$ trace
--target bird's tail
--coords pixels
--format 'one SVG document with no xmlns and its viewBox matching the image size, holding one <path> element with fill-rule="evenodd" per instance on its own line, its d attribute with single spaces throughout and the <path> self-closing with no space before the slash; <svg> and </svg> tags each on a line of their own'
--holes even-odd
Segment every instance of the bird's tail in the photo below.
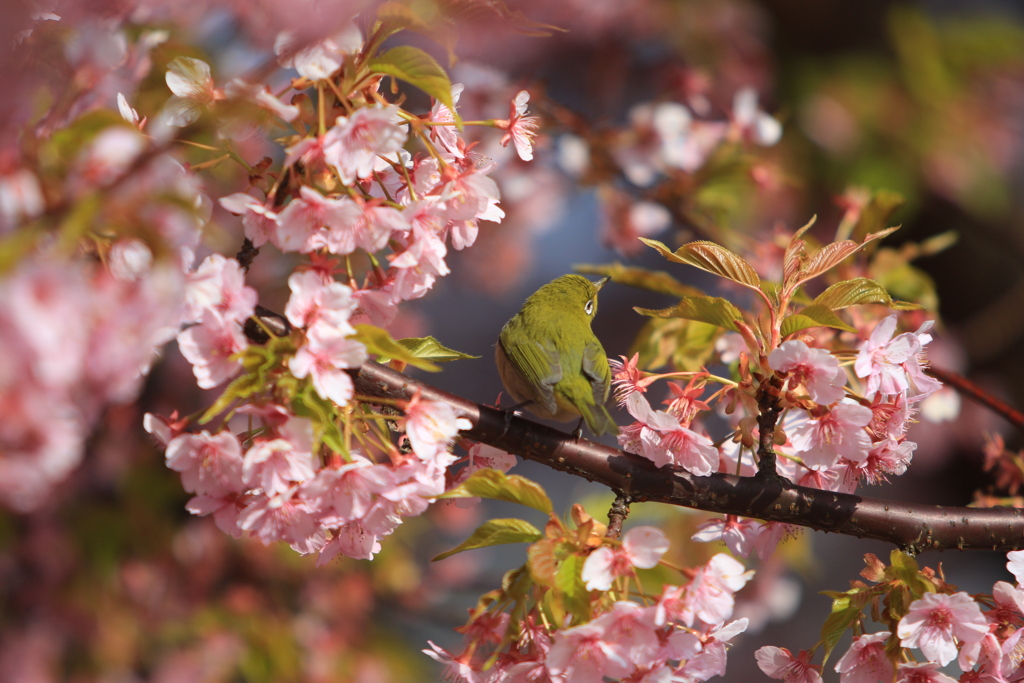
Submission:
<svg viewBox="0 0 1024 683">
<path fill-rule="evenodd" d="M 594 405 L 592 406 L 587 406 L 581 411 L 585 421 L 590 431 L 596 436 L 600 436 L 604 434 L 619 434 L 619 429 L 604 405 Z"/>
</svg>

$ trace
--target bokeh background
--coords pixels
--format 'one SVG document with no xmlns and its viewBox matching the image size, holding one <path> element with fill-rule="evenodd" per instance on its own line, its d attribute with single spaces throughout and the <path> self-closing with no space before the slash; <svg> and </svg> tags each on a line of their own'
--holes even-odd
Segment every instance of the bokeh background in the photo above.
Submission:
<svg viewBox="0 0 1024 683">
<path fill-rule="evenodd" d="M 776 238 L 818 216 L 815 234 L 827 240 L 858 192 L 888 190 L 903 198 L 888 221 L 904 227 L 884 242 L 898 268 L 913 268 L 914 299 L 929 302 L 941 318 L 932 360 L 971 377 L 1017 405 L 1024 404 L 1024 205 L 1024 6 L 1006 2 L 813 2 L 809 0 L 574 0 L 555 3 L 523 0 L 508 5 L 532 20 L 565 28 L 546 37 L 527 36 L 488 16 L 466 15 L 451 79 L 468 84 L 461 106 L 500 118 L 507 101 L 487 96 L 503 87 L 527 88 L 545 125 L 534 162 L 519 163 L 483 134 L 481 147 L 504 165 L 498 176 L 508 216 L 502 225 L 485 227 L 476 246 L 450 258 L 453 274 L 403 312 L 393 336 L 434 335 L 445 344 L 481 358 L 451 364 L 429 381 L 476 401 L 494 403 L 501 388 L 491 357 L 498 330 L 535 288 L 579 264 L 621 263 L 671 271 L 678 279 L 714 290 L 714 283 L 643 250 L 623 249 L 612 199 L 617 191 L 671 205 L 673 224 L 657 237 L 666 243 L 708 238 L 769 255 Z M 166 349 L 137 403 L 109 408 L 80 465 L 41 509 L 29 515 L 0 511 L 0 681 L 432 681 L 441 668 L 418 652 L 429 638 L 452 647 L 468 607 L 524 557 L 520 547 L 468 553 L 434 564 L 428 559 L 460 542 L 484 516 L 530 516 L 510 506 L 435 505 L 426 516 L 406 522 L 372 563 L 344 559 L 320 568 L 284 547 L 264 547 L 254 539 L 233 540 L 183 509 L 188 496 L 140 427 L 143 413 L 195 410 L 213 399 L 195 389 L 189 366 L 172 346 Z M 679 101 L 713 119 L 727 116 L 736 90 L 751 85 L 785 132 L 779 144 L 715 161 L 695 177 L 645 189 L 625 185 L 609 162 L 611 142 L 640 102 Z M 888 557 L 889 547 L 852 539 L 808 532 L 784 546 L 779 559 L 762 565 L 741 609 L 758 623 L 731 655 L 727 680 L 760 678 L 751 653 L 766 642 L 795 650 L 813 645 L 830 603 L 818 590 L 844 590 L 860 570 L 865 551 Z M 866 489 L 864 495 L 962 506 L 992 483 L 981 470 L 984 433 L 1005 432 L 1006 426 L 965 401 L 956 421 L 923 422 L 911 438 L 921 443 L 909 473 L 889 486 Z M 228 4 L 216 7 L 150 5 L 148 18 L 180 26 L 154 59 L 170 59 L 176 46 L 192 41 L 228 77 L 267 60 L 266 24 L 274 26 L 275 7 Z M 631 308 L 669 305 L 652 293 L 611 285 L 603 291 L 595 329 L 611 356 L 627 353 L 645 321 Z M 923 564 L 942 563 L 948 579 L 970 592 L 984 591 L 1005 574 L 1000 553 L 923 555 Z M 602 516 L 612 496 L 595 486 L 526 462 L 513 471 L 540 481 L 563 509 L 582 499 L 594 515 Z M 638 504 L 629 520 L 668 523 L 681 558 L 700 558 L 715 549 L 693 548 L 688 536 L 703 514 Z M 287 266 L 264 258 L 251 273 L 264 305 L 282 310 Z M 212 247 L 233 254 L 241 232 L 236 218 L 218 212 Z M 573 140 L 587 140 L 590 163 L 582 171 L 569 160 Z M 425 39 L 413 39 L 441 57 L 444 51 Z M 102 11 L 83 2 L 82 15 Z"/>
</svg>

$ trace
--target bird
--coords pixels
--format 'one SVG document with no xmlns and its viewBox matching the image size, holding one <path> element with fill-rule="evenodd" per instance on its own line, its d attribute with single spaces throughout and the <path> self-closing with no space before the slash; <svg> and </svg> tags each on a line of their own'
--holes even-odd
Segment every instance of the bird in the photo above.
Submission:
<svg viewBox="0 0 1024 683">
<path fill-rule="evenodd" d="M 557 278 L 540 288 L 526 300 L 520 311 L 509 320 L 501 330 L 495 352 L 496 362 L 504 387 L 518 403 L 513 409 L 523 406 L 540 417 L 565 422 L 578 416 L 596 436 L 618 433 L 618 428 L 605 407 L 611 387 L 611 373 L 605 350 L 591 329 L 591 322 L 596 314 L 598 293 L 609 278 L 593 282 L 579 275 L 569 274 Z M 579 424 L 576 431 L 577 439 L 582 435 Z"/>
</svg>

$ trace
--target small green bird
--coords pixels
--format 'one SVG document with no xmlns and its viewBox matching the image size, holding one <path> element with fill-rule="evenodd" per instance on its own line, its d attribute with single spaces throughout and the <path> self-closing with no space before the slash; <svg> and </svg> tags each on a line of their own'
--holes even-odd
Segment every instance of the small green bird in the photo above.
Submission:
<svg viewBox="0 0 1024 683">
<path fill-rule="evenodd" d="M 570 274 L 562 276 L 543 286 L 527 299 L 522 308 L 502 329 L 496 349 L 496 363 L 504 385 L 513 398 L 541 417 L 565 421 L 581 415 L 596 436 L 607 433 L 618 434 L 618 429 L 605 407 L 611 386 L 611 373 L 605 351 L 591 329 L 591 322 L 597 312 L 597 294 L 609 278 L 604 278 L 594 283 L 579 275 Z"/>
</svg>

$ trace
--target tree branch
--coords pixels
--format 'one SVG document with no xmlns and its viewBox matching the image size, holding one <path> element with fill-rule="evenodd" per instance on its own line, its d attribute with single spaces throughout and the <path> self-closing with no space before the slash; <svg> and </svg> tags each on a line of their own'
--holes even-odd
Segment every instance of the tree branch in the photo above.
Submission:
<svg viewBox="0 0 1024 683">
<path fill-rule="evenodd" d="M 779 482 L 760 478 L 718 474 L 702 477 L 655 466 L 649 460 L 560 432 L 517 416 L 506 425 L 506 413 L 442 391 L 370 360 L 361 367 L 356 380 L 357 393 L 384 398 L 408 400 L 418 391 L 424 399 L 449 403 L 474 426 L 463 432 L 465 436 L 571 474 L 601 483 L 635 502 L 652 501 L 726 514 L 733 514 L 796 525 L 829 532 L 890 542 L 910 553 L 945 549 L 1005 551 L 1024 548 L 1024 510 L 1015 508 L 974 508 L 925 505 L 869 498 L 792 485 L 785 487 Z"/>
<path fill-rule="evenodd" d="M 991 410 L 1005 419 L 1020 431 L 1024 433 L 1024 414 L 1009 405 L 960 374 L 933 366 L 926 368 L 926 373 L 951 386 L 956 390 Z"/>
</svg>

